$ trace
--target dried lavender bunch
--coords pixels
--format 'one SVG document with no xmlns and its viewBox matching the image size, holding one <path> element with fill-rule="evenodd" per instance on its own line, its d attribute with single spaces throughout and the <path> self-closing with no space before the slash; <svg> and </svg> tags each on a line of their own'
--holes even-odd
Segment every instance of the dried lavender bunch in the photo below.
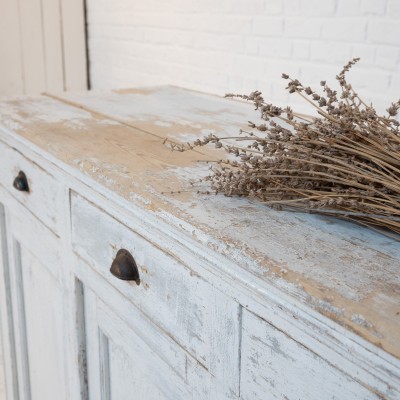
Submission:
<svg viewBox="0 0 400 400">
<path fill-rule="evenodd" d="M 297 80 L 283 73 L 282 78 L 288 81 L 287 90 L 300 95 L 317 110 L 319 117 L 307 117 L 295 113 L 290 107 L 280 108 L 266 102 L 258 90 L 249 95 L 227 94 L 226 97 L 241 98 L 253 103 L 262 120 L 259 124 L 249 121 L 249 130 L 240 130 L 240 137 L 227 138 L 210 135 L 189 145 L 175 146 L 177 150 L 183 151 L 198 146 L 212 144 L 236 156 L 232 159 L 221 160 L 211 170 L 211 174 L 206 178 L 215 192 L 231 196 L 251 196 L 276 209 L 286 208 L 335 215 L 372 226 L 383 227 L 400 234 L 400 138 L 399 123 L 396 119 L 400 106 L 400 101 L 393 103 L 387 110 L 387 115 L 379 116 L 374 108 L 363 101 L 346 80 L 346 74 L 359 59 L 352 59 L 336 77 L 340 87 L 339 94 L 322 81 L 319 92 L 309 87 L 305 87 Z"/>
</svg>

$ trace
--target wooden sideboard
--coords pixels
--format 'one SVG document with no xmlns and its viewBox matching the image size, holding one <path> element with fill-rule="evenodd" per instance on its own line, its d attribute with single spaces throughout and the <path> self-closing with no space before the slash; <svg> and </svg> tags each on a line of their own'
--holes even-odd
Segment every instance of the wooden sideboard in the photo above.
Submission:
<svg viewBox="0 0 400 400">
<path fill-rule="evenodd" d="M 213 399 L 267 400 L 272 399 L 400 399 L 400 242 L 363 227 L 324 216 L 274 211 L 252 200 L 204 194 L 208 188 L 197 180 L 208 173 L 209 162 L 226 156 L 223 152 L 208 147 L 182 153 L 170 151 L 169 143 L 192 141 L 211 132 L 234 136 L 248 121 L 258 118 L 250 104 L 171 87 L 146 89 L 8 98 L 0 101 L 0 310 L 6 392 L 1 399 L 18 400 L 90 399 L 94 400 Z M 127 266 L 138 274 L 125 281 L 122 272 Z"/>
</svg>

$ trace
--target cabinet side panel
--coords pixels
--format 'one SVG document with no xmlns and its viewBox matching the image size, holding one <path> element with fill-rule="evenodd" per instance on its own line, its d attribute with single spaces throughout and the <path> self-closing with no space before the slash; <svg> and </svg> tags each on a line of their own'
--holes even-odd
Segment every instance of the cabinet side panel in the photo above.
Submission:
<svg viewBox="0 0 400 400">
<path fill-rule="evenodd" d="M 7 243 L 7 236 L 5 208 L 0 202 L 0 311 L 1 333 L 2 345 L 0 351 L 0 398 L 19 399 L 16 361 L 15 346 L 11 297 L 9 262 Z"/>
</svg>

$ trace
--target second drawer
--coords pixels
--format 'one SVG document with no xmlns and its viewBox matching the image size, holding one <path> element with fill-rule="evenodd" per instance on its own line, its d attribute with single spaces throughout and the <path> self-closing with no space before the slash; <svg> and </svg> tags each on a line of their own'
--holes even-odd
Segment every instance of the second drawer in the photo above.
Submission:
<svg viewBox="0 0 400 400">
<path fill-rule="evenodd" d="M 217 379 L 223 381 L 233 393 L 238 393 L 239 375 L 239 330 L 240 308 L 238 304 L 215 288 L 184 265 L 90 202 L 76 194 L 71 195 L 72 228 L 72 241 L 74 251 L 141 310 L 157 325 L 194 357 Z M 135 282 L 119 280 L 109 272 L 117 251 L 122 248 L 128 250 L 134 257 L 139 271 L 141 283 L 138 287 Z"/>
</svg>

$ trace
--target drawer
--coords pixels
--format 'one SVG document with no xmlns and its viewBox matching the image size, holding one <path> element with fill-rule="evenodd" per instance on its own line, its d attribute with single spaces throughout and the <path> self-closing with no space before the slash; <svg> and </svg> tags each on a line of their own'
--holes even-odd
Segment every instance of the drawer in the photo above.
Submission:
<svg viewBox="0 0 400 400">
<path fill-rule="evenodd" d="M 71 195 L 72 227 L 72 244 L 75 253 L 90 264 L 93 269 L 104 277 L 108 282 L 146 314 L 153 322 L 182 347 L 214 376 L 228 386 L 230 391 L 236 393 L 238 389 L 239 347 L 239 327 L 240 309 L 239 305 L 209 284 L 197 274 L 150 242 L 85 199 L 76 194 Z M 138 267 L 141 282 L 139 286 L 134 282 L 119 280 L 110 273 L 110 267 L 117 253 L 122 248 L 128 250 L 133 256 Z"/>
<path fill-rule="evenodd" d="M 63 201 L 64 191 L 58 181 L 39 166 L 26 158 L 19 152 L 0 142 L 0 184 L 7 190 L 21 203 L 48 227 L 59 236 L 62 224 L 62 220 L 65 214 Z M 30 192 L 17 190 L 13 185 L 15 179 L 19 174 L 22 170 L 26 177 Z"/>
<path fill-rule="evenodd" d="M 318 400 L 323 399 L 362 400 L 382 399 L 382 397 L 372 392 L 337 369 L 322 358 L 272 325 L 251 313 L 244 310 L 243 319 L 241 369 L 241 399 L 248 400 L 282 399 L 293 400 L 301 399 Z"/>
</svg>

